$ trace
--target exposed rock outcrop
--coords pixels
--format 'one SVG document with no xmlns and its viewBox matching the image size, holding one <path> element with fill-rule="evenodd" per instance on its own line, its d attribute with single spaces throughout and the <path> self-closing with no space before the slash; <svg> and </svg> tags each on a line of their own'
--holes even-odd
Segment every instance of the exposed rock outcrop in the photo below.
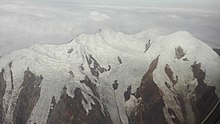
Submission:
<svg viewBox="0 0 220 124">
<path fill-rule="evenodd" d="M 5 93 L 6 87 L 6 82 L 4 78 L 4 69 L 2 69 L 0 73 L 0 124 L 3 124 L 4 120 L 4 116 L 3 118 L 4 114 L 3 101 L 3 97 Z"/>
<path fill-rule="evenodd" d="M 163 109 L 165 106 L 163 98 L 163 93 L 160 89 L 156 84 L 153 79 L 153 72 L 156 68 L 158 63 L 159 57 L 159 55 L 150 65 L 148 70 L 143 77 L 142 80 L 140 87 L 137 89 L 136 94 L 136 98 L 141 99 L 140 103 L 137 109 L 137 113 L 133 119 L 130 118 L 132 117 L 128 117 L 130 121 L 131 120 L 135 120 L 134 121 L 129 123 L 136 124 L 167 124 L 167 122 L 164 116 Z"/>
<path fill-rule="evenodd" d="M 15 89 L 14 88 L 13 73 L 11 69 L 12 67 L 12 62 L 9 63 L 10 70 L 11 82 L 11 90 Z"/>
<path fill-rule="evenodd" d="M 108 65 L 108 69 L 105 68 L 100 66 L 100 65 L 96 59 L 94 58 L 93 57 L 93 56 L 89 54 L 88 57 L 86 54 L 86 59 L 89 66 L 91 72 L 93 76 L 98 77 L 99 77 L 99 73 L 103 73 L 107 71 L 110 71 L 111 67 L 112 66 Z"/>
<path fill-rule="evenodd" d="M 171 117 L 172 122 L 174 122 L 176 124 L 181 124 L 179 119 L 177 118 L 176 114 L 172 108 L 168 108 L 168 112 L 169 114 L 172 118 Z"/>
<path fill-rule="evenodd" d="M 83 71 L 85 70 L 85 69 L 83 65 L 83 63 L 78 67 Z"/>
<path fill-rule="evenodd" d="M 171 88 L 170 84 L 165 81 L 165 84 L 168 89 L 171 90 Z"/>
<path fill-rule="evenodd" d="M 149 40 L 148 39 L 148 43 L 145 44 L 145 49 L 144 53 L 149 49 L 151 45 L 151 41 Z"/>
<path fill-rule="evenodd" d="M 127 91 L 124 92 L 124 96 L 125 102 L 129 100 L 131 96 L 132 92 L 131 91 L 132 88 L 130 84 L 129 87 L 128 86 Z"/>
<path fill-rule="evenodd" d="M 187 106 L 188 102 L 190 104 L 189 100 L 183 95 L 178 93 L 174 93 L 176 94 L 174 97 L 174 98 L 176 102 L 179 106 L 181 109 L 182 114 L 183 116 L 183 120 L 180 122 L 180 121 L 177 117 L 174 111 L 173 110 L 174 114 L 173 113 L 174 117 L 173 119 L 172 117 L 172 121 L 176 124 L 182 124 L 180 123 L 186 124 L 193 124 L 194 122 L 194 115 L 191 109 L 191 106 Z M 169 111 L 169 107 L 168 110 L 169 114 L 170 113 Z"/>
<path fill-rule="evenodd" d="M 213 49 L 216 53 L 220 56 L 220 49 Z"/>
<path fill-rule="evenodd" d="M 75 77 L 74 73 L 71 71 L 69 71 L 70 76 L 73 78 Z"/>
<path fill-rule="evenodd" d="M 112 85 L 113 89 L 116 90 L 118 89 L 119 83 L 118 85 L 118 80 L 115 80 L 113 84 Z"/>
<path fill-rule="evenodd" d="M 102 112 L 102 108 L 100 104 L 96 98 L 92 96 L 88 96 L 94 101 L 94 104 L 86 100 L 80 88 L 76 88 L 74 92 L 74 98 L 70 97 L 67 93 L 64 92 L 61 96 L 59 101 L 58 102 L 55 106 L 55 107 L 47 121 L 47 124 L 112 124 L 112 122 L 108 114 L 106 114 Z M 82 103 L 83 102 L 86 104 L 91 104 L 91 109 L 87 112 L 84 107 Z"/>
<path fill-rule="evenodd" d="M 19 95 L 17 101 L 13 115 L 13 123 L 16 124 L 25 124 L 30 116 L 32 111 L 34 107 L 37 103 L 39 98 L 40 98 L 40 93 L 41 89 L 40 85 L 43 78 L 42 76 L 35 76 L 29 69 L 24 72 L 24 80 L 22 85 L 21 86 L 21 90 Z"/>
<path fill-rule="evenodd" d="M 219 115 L 220 111 L 220 103 L 218 103 L 215 107 L 214 111 L 212 111 L 212 112 L 208 117 L 206 120 L 204 120 L 203 124 L 220 124 L 220 113 Z"/>
<path fill-rule="evenodd" d="M 192 69 L 194 76 L 197 80 L 198 84 L 196 88 L 195 89 L 195 98 L 191 100 L 192 105 L 195 113 L 196 120 L 196 124 L 200 124 L 202 122 L 212 109 L 214 107 L 218 100 L 218 96 L 216 95 L 215 90 L 216 88 L 212 86 L 208 86 L 204 81 L 206 73 L 201 69 L 201 63 L 198 63 L 197 65 L 196 61 L 191 67 L 192 67 Z"/>
<path fill-rule="evenodd" d="M 53 111 L 56 105 L 56 101 L 55 96 L 53 96 L 51 101 L 50 110 L 48 116 L 49 119 L 51 115 L 51 114 Z"/>
<path fill-rule="evenodd" d="M 90 88 L 94 96 L 98 97 L 99 99 L 100 97 L 97 91 L 97 87 L 96 84 L 93 83 L 88 77 L 89 76 L 85 76 L 85 79 L 80 81 L 80 83 L 85 83 L 87 87 L 88 86 Z"/>
<path fill-rule="evenodd" d="M 70 53 L 68 54 L 72 53 L 73 49 L 74 48 L 70 48 L 67 53 Z"/>
<path fill-rule="evenodd" d="M 178 80 L 178 76 L 176 76 L 176 79 L 174 79 L 173 72 L 171 68 L 170 68 L 168 64 L 166 64 L 165 68 L 165 72 L 173 84 L 173 87 L 177 84 Z"/>
<path fill-rule="evenodd" d="M 120 57 L 118 56 L 117 58 L 119 62 L 119 64 L 122 64 L 122 61 Z"/>
<path fill-rule="evenodd" d="M 175 48 L 175 52 L 177 60 L 178 59 L 180 59 L 185 56 L 186 53 L 184 51 L 181 46 L 177 46 L 179 47 Z"/>
<path fill-rule="evenodd" d="M 183 61 L 189 61 L 188 58 L 184 58 Z"/>
</svg>

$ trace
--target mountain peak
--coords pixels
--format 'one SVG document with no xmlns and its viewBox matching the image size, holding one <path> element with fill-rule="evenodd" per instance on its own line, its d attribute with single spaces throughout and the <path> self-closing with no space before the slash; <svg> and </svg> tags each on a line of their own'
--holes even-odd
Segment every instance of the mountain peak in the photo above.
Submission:
<svg viewBox="0 0 220 124">
<path fill-rule="evenodd" d="M 220 70 L 220 58 L 210 47 L 201 41 L 195 38 L 186 31 L 177 32 L 170 35 L 160 35 L 156 30 L 148 30 L 133 35 L 129 35 L 119 32 L 115 32 L 108 29 L 104 29 L 94 34 L 83 34 L 73 39 L 71 43 L 59 45 L 35 45 L 30 48 L 16 51 L 10 54 L 0 58 L 0 69 L 4 70 L 0 76 L 0 89 L 6 89 L 1 91 L 3 96 L 0 95 L 0 114 L 4 115 L 1 121 L 20 120 L 15 117 L 18 113 L 13 113 L 14 108 L 24 109 L 27 116 L 23 117 L 27 123 L 62 123 L 67 118 L 70 123 L 83 123 L 84 119 L 95 118 L 89 121 L 99 121 L 112 123 L 116 124 L 120 123 L 127 124 L 132 121 L 132 117 L 128 117 L 126 112 L 133 116 L 132 112 L 137 113 L 137 109 L 143 109 L 142 112 L 150 113 L 146 111 L 148 106 L 153 107 L 155 106 L 143 96 L 134 94 L 149 95 L 153 103 L 162 105 L 154 112 L 160 115 L 161 121 L 171 123 L 178 122 L 182 123 L 186 121 L 186 116 L 184 112 L 196 114 L 187 123 L 193 123 L 198 117 L 197 111 L 192 110 L 196 102 L 192 103 L 184 98 L 189 97 L 195 99 L 190 96 L 204 94 L 204 92 L 200 92 L 199 83 L 212 93 L 212 99 L 217 100 L 216 96 L 220 96 L 219 76 Z M 29 90 L 37 93 L 37 102 L 31 100 L 35 100 L 32 96 L 28 102 L 29 107 L 25 108 L 19 107 L 25 104 L 22 99 L 26 97 L 25 94 L 20 92 L 20 88 Z M 23 85 L 30 81 L 42 82 L 38 84 L 37 89 L 34 90 L 34 86 L 27 87 Z M 156 95 L 150 93 L 149 89 L 155 89 Z M 27 68 L 32 76 L 29 78 L 26 72 Z M 156 67 L 155 65 L 152 73 L 151 69 L 156 60 Z M 117 83 L 117 88 L 112 87 L 114 83 Z M 82 117 L 77 116 L 78 112 L 81 112 Z M 80 117 L 79 122 L 73 117 Z M 141 85 L 142 82 L 151 85 Z M 63 116 L 58 116 L 58 113 L 63 113 Z M 67 110 L 61 109 L 65 107 L 70 108 Z M 213 102 L 211 98 L 206 102 Z M 10 106 L 12 103 L 18 106 Z M 139 117 L 144 115 L 138 113 Z M 144 117 L 142 121 L 148 119 Z M 202 75 L 203 78 L 197 78 Z M 65 86 L 65 92 L 62 90 Z M 188 107 L 187 110 L 183 106 Z M 6 83 L 6 88 L 3 87 Z M 80 109 L 73 109 L 78 107 Z M 64 113 L 71 113 L 67 115 Z M 174 115 L 172 117 L 168 114 Z M 95 117 L 92 115 L 99 115 Z"/>
</svg>

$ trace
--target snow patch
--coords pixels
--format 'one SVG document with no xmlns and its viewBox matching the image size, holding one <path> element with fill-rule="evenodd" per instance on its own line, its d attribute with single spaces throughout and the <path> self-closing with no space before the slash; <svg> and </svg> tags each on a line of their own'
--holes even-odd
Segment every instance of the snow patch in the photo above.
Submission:
<svg viewBox="0 0 220 124">
<path fill-rule="evenodd" d="M 85 111 L 86 109 L 87 114 L 90 112 L 88 111 L 92 109 L 91 103 L 92 104 L 94 105 L 95 103 L 91 97 L 92 96 L 90 96 L 87 94 L 83 92 L 82 93 L 87 102 L 86 104 L 85 100 L 82 100 L 82 104 L 83 104 Z"/>
</svg>

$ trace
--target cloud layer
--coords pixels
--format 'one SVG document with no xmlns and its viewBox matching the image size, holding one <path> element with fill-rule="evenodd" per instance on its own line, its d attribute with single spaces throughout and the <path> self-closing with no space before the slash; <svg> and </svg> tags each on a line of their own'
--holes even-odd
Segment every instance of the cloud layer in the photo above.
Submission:
<svg viewBox="0 0 220 124">
<path fill-rule="evenodd" d="M 57 44 L 65 43 L 69 42 L 72 38 L 81 33 L 93 33 L 97 31 L 101 28 L 109 28 L 115 31 L 120 31 L 129 34 L 136 33 L 151 28 L 156 29 L 161 31 L 161 33 L 168 34 L 181 30 L 188 31 L 194 36 L 214 47 L 219 47 L 220 45 L 219 38 L 220 40 L 220 15 L 218 12 L 214 11 L 198 9 L 170 8 L 146 7 L 130 6 L 126 6 L 96 5 L 71 3 L 59 2 L 50 2 L 46 3 L 47 1 L 42 4 L 41 2 L 36 3 L 23 1 L 7 2 L 0 1 L 0 55 L 4 55 L 17 49 L 25 48 L 37 43 L 42 44 L 48 43 Z"/>
<path fill-rule="evenodd" d="M 95 21 L 99 21 L 97 22 L 103 21 L 111 18 L 105 14 L 97 12 L 98 11 L 91 11 L 90 14 L 89 18 Z"/>
</svg>

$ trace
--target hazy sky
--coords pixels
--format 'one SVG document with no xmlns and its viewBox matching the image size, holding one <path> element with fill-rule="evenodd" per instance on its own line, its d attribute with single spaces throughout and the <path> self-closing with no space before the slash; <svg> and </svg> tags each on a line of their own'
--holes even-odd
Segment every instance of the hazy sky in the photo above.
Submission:
<svg viewBox="0 0 220 124">
<path fill-rule="evenodd" d="M 165 6 L 172 7 L 176 6 L 181 7 L 193 7 L 210 8 L 219 8 L 220 6 L 220 0 L 46 0 L 49 1 L 60 1 L 64 2 L 65 1 L 72 2 L 89 3 L 98 4 L 96 3 L 103 4 L 111 4 L 128 5 L 132 5 L 151 6 Z"/>
<path fill-rule="evenodd" d="M 216 0 L 104 0 L 29 0 L 0 0 L 0 56 L 11 52 L 15 50 L 29 47 L 36 43 L 41 44 L 59 44 L 66 43 L 79 34 L 84 33 L 94 33 L 100 29 L 107 28 L 114 31 L 118 31 L 129 34 L 137 33 L 145 30 L 152 29 L 158 30 L 167 35 L 179 31 L 187 31 L 195 37 L 205 42 L 212 47 L 220 48 L 220 11 L 215 11 L 216 7 L 218 10 L 220 1 Z M 214 7 L 214 11 L 210 9 Z"/>
</svg>

